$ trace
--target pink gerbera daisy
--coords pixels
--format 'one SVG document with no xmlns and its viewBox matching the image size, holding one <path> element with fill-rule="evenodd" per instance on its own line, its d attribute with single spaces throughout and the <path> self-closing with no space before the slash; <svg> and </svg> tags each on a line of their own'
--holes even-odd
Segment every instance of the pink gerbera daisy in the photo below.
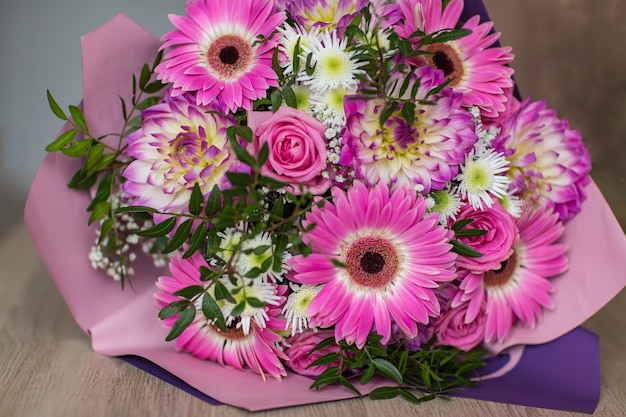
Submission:
<svg viewBox="0 0 626 417">
<path fill-rule="evenodd" d="M 518 321 L 525 326 L 533 328 L 542 315 L 542 308 L 554 308 L 550 294 L 554 288 L 548 279 L 564 272 L 567 268 L 566 245 L 555 243 L 563 231 L 563 227 L 556 213 L 549 209 L 532 210 L 527 206 L 517 224 L 520 232 L 520 239 L 513 247 L 513 252 L 509 258 L 502 263 L 499 269 L 480 273 L 460 272 L 461 290 L 451 304 L 454 308 L 465 302 L 469 302 L 465 319 L 468 324 L 477 318 L 486 299 L 485 311 L 486 315 L 485 334 L 485 341 L 503 341 L 510 332 L 514 324 Z"/>
<path fill-rule="evenodd" d="M 444 71 L 446 78 L 453 78 L 450 86 L 464 95 L 463 105 L 467 107 L 477 105 L 485 116 L 494 117 L 506 110 L 506 100 L 505 89 L 512 87 L 513 83 L 512 78 L 513 70 L 505 65 L 514 60 L 509 48 L 491 46 L 499 39 L 500 33 L 490 33 L 493 25 L 490 21 L 480 24 L 480 16 L 473 16 L 461 27 L 473 31 L 469 35 L 456 40 L 428 45 L 426 49 L 430 54 L 424 59 L 425 63 Z M 398 3 L 402 16 L 401 22 L 396 28 L 398 34 L 403 37 L 408 37 L 418 29 L 429 35 L 442 30 L 456 28 L 464 6 L 463 0 L 451 0 L 444 9 L 441 0 L 400 0 Z"/>
<path fill-rule="evenodd" d="M 248 368 L 259 374 L 264 378 L 266 374 L 278 379 L 287 374 L 280 360 L 287 360 L 287 356 L 276 346 L 283 339 L 276 333 L 285 329 L 285 322 L 278 317 L 282 306 L 265 306 L 267 318 L 263 327 L 252 321 L 247 333 L 234 321 L 225 332 L 218 329 L 216 325 L 205 317 L 201 308 L 201 301 L 197 301 L 195 320 L 175 340 L 176 349 L 186 351 L 199 358 L 212 361 L 241 370 Z M 156 304 L 160 309 L 183 298 L 173 295 L 175 292 L 187 287 L 196 285 L 205 286 L 206 282 L 201 281 L 199 269 L 203 266 L 208 268 L 208 264 L 200 254 L 197 252 L 186 260 L 179 254 L 170 260 L 170 271 L 172 275 L 159 277 L 157 285 L 162 292 L 155 294 Z M 178 317 L 178 315 L 163 320 L 165 326 L 171 328 Z"/>
<path fill-rule="evenodd" d="M 304 235 L 304 240 L 312 245 L 313 253 L 307 256 L 295 256 L 290 262 L 294 272 L 293 280 L 303 284 L 324 286 L 309 305 L 307 311 L 313 325 L 324 328 L 335 326 L 335 338 L 362 348 L 369 333 L 373 330 L 383 337 L 383 344 L 390 340 L 393 322 L 409 339 L 417 336 L 419 323 L 424 324 L 440 314 L 440 304 L 436 296 L 436 290 L 442 282 L 449 282 L 455 278 L 454 265 L 456 256 L 451 250 L 449 231 L 438 224 L 437 215 L 425 217 L 427 203 L 409 187 L 403 187 L 391 192 L 382 182 L 369 189 L 361 182 L 356 182 L 346 193 L 337 188 L 332 189 L 333 202 L 327 202 L 322 208 L 314 206 L 303 223 L 305 227 L 315 222 L 316 228 Z"/>
<path fill-rule="evenodd" d="M 277 86 L 277 76 L 272 69 L 272 54 L 278 40 L 271 34 L 284 21 L 284 14 L 276 11 L 273 1 L 263 0 L 230 0 L 226 3 L 212 0 L 198 0 L 188 2 L 186 9 L 187 16 L 170 15 L 170 19 L 177 29 L 166 34 L 162 48 L 173 47 L 165 54 L 165 60 L 155 69 L 160 80 L 171 83 L 178 94 L 185 92 L 195 92 L 198 104 L 207 105 L 217 98 L 233 111 L 240 107 L 251 109 L 252 101 L 265 96 L 267 89 L 271 86 Z M 259 36 L 265 39 L 259 42 Z"/>
</svg>

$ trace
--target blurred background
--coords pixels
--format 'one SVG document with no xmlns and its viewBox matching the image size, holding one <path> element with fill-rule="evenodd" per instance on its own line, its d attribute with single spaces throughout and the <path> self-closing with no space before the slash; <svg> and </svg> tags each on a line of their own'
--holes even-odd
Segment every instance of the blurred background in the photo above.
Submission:
<svg viewBox="0 0 626 417">
<path fill-rule="evenodd" d="M 626 36 L 626 3 L 622 0 L 605 0 L 600 3 L 592 0 L 484 0 L 498 31 L 502 32 L 501 43 L 512 47 L 516 58 L 512 65 L 516 72 L 516 79 L 524 96 L 532 95 L 534 99 L 542 99 L 574 128 L 580 130 L 594 161 L 593 176 L 624 228 L 626 221 L 626 57 L 623 40 Z M 50 90 L 63 107 L 78 103 L 82 96 L 80 37 L 122 12 L 158 36 L 172 29 L 166 14 L 184 12 L 184 0 L 106 0 L 28 0 L 16 1 L 0 0 L 0 78 L 1 82 L 0 101 L 0 234 L 21 221 L 23 207 L 30 184 L 45 154 L 44 148 L 54 137 L 62 124 L 49 110 L 46 99 L 46 88 Z"/>
</svg>

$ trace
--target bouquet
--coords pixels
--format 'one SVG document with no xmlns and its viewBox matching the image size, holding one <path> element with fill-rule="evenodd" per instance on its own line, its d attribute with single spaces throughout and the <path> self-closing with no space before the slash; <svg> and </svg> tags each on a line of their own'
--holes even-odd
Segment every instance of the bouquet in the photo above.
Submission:
<svg viewBox="0 0 626 417">
<path fill-rule="evenodd" d="M 302 376 L 317 393 L 346 391 L 339 396 L 368 393 L 373 398 L 403 397 L 417 403 L 486 380 L 485 361 L 508 348 L 519 361 L 521 344 L 549 342 L 575 328 L 625 286 L 622 279 L 598 284 L 598 296 L 582 308 L 578 303 L 587 278 L 570 274 L 581 241 L 565 242 L 564 231 L 590 210 L 607 210 L 589 176 L 591 161 L 580 135 L 543 102 L 519 98 L 513 79 L 511 48 L 503 47 L 481 7 L 458 0 L 337 1 L 189 0 L 185 16 L 169 16 L 174 28 L 157 43 L 121 16 L 112 23 L 133 36 L 109 57 L 98 47 L 84 52 L 103 55 L 91 64 L 93 79 L 86 76 L 84 104 L 64 110 L 48 91 L 50 109 L 68 125 L 46 149 L 58 157 L 73 197 L 85 205 L 64 213 L 68 217 L 85 209 L 93 244 L 83 260 L 97 272 L 97 283 L 73 280 L 72 294 L 100 294 L 103 299 L 83 298 L 93 311 L 81 324 L 92 334 L 95 349 L 114 356 L 137 352 L 124 346 L 120 323 L 134 319 L 125 306 L 149 318 L 147 334 L 157 334 L 169 353 L 184 357 L 188 367 L 204 361 L 268 382 Z M 613 255 L 624 249 L 623 234 L 616 233 Z M 129 69 L 107 68 L 113 57 L 125 62 Z M 34 212 L 36 186 L 32 188 L 26 215 Z M 52 274 L 62 276 L 65 266 L 47 264 Z M 98 35 L 101 43 L 117 29 L 112 27 Z M 33 236 L 47 235 L 37 224 L 30 227 Z"/>
</svg>

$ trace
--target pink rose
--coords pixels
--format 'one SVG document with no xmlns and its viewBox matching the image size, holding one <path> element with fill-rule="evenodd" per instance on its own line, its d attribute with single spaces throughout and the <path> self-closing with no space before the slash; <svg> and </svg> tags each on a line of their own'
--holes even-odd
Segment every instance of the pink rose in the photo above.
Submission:
<svg viewBox="0 0 626 417">
<path fill-rule="evenodd" d="M 437 339 L 436 344 L 456 347 L 464 351 L 467 351 L 475 347 L 484 341 L 486 317 L 483 307 L 472 322 L 466 323 L 466 314 L 469 303 L 464 303 L 455 308 L 451 308 L 442 314 L 435 325 L 435 330 L 437 333 Z"/>
<path fill-rule="evenodd" d="M 324 330 L 314 331 L 309 329 L 301 333 L 287 339 L 287 342 L 290 346 L 285 349 L 284 353 L 288 356 L 289 360 L 285 362 L 288 367 L 299 374 L 313 376 L 318 376 L 327 369 L 332 366 L 339 366 L 339 361 L 330 364 L 312 367 L 307 369 L 307 366 L 326 354 L 339 352 L 339 347 L 336 343 L 309 354 L 318 343 L 334 335 L 334 331 L 330 330 Z"/>
<path fill-rule="evenodd" d="M 327 155 L 325 134 L 326 126 L 303 111 L 282 105 L 279 110 L 257 125 L 260 119 L 256 116 L 270 114 L 258 112 L 249 118 L 249 127 L 254 131 L 254 148 L 258 151 L 264 143 L 268 143 L 270 154 L 260 173 L 291 185 L 295 194 L 300 193 L 300 185 L 304 186 L 302 191 L 317 194 L 323 194 L 331 185 L 331 180 L 322 177 L 322 172 L 326 167 L 326 161 Z"/>
<path fill-rule="evenodd" d="M 457 266 L 475 272 L 482 272 L 499 269 L 501 262 L 509 258 L 512 252 L 512 248 L 520 235 L 514 218 L 501 206 L 499 202 L 495 201 L 492 208 L 483 210 L 473 208 L 470 204 L 466 204 L 457 215 L 457 220 L 468 219 L 475 219 L 465 228 L 487 230 L 487 234 L 480 236 L 460 237 L 456 239 L 469 246 L 482 254 L 482 256 L 475 258 L 459 255 L 457 259 Z"/>
</svg>

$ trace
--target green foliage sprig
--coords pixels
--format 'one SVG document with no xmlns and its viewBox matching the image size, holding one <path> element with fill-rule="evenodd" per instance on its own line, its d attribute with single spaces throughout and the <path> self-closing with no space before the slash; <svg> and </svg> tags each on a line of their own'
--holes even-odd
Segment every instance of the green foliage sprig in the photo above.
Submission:
<svg viewBox="0 0 626 417">
<path fill-rule="evenodd" d="M 338 362 L 338 365 L 327 368 L 309 388 L 319 389 L 326 385 L 338 383 L 361 396 L 360 392 L 351 381 L 356 380 L 363 386 L 377 375 L 385 378 L 396 385 L 376 388 L 367 395 L 373 399 L 388 399 L 400 396 L 415 404 L 434 399 L 452 391 L 475 385 L 476 370 L 485 365 L 482 359 L 486 352 L 478 347 L 466 353 L 451 346 L 434 346 L 435 335 L 417 351 L 408 351 L 402 342 L 385 346 L 380 343 L 382 337 L 373 333 L 368 336 L 365 344 L 361 349 L 344 341 L 337 343 L 333 336 L 322 341 L 312 349 L 312 353 L 334 344 L 338 344 L 339 352 L 326 354 L 310 364 L 309 367 L 327 365 Z"/>
<path fill-rule="evenodd" d="M 98 244 L 103 246 L 108 257 L 119 262 L 119 272 L 123 288 L 125 283 L 127 259 L 122 250 L 124 244 L 115 218 L 117 206 L 116 193 L 123 180 L 121 175 L 129 160 L 124 154 L 127 145 L 124 139 L 141 126 L 142 118 L 140 111 L 157 103 L 160 98 L 157 94 L 166 86 L 159 81 L 151 81 L 156 67 L 164 56 L 159 51 L 150 67 L 147 63 L 142 67 L 139 77 L 132 75 L 132 95 L 130 106 L 120 96 L 123 125 L 120 133 L 110 133 L 95 138 L 90 131 L 84 113 L 80 107 L 73 105 L 68 106 L 69 116 L 59 105 L 49 90 L 46 92 L 49 106 L 54 115 L 69 124 L 70 128 L 62 133 L 46 147 L 46 152 L 60 152 L 69 157 L 83 159 L 83 165 L 72 177 L 68 186 L 75 189 L 97 189 L 87 210 L 90 214 L 88 225 L 98 221 L 102 222 Z M 107 140 L 112 137 L 118 140 Z"/>
</svg>

